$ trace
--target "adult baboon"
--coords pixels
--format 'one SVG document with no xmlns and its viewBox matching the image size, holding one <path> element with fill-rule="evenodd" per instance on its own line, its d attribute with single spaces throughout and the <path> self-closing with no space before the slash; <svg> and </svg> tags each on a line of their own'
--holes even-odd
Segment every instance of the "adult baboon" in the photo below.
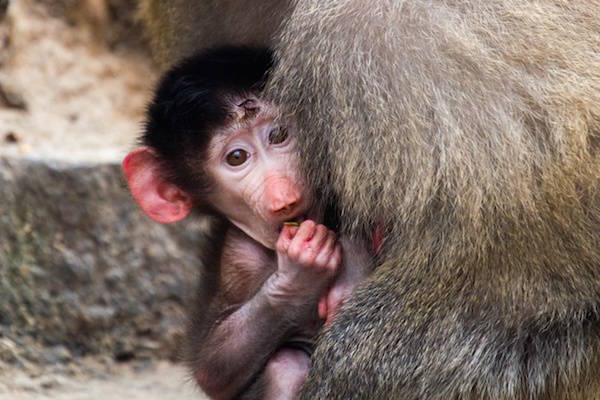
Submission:
<svg viewBox="0 0 600 400">
<path fill-rule="evenodd" d="M 266 94 L 299 120 L 299 143 L 309 178 L 323 193 L 337 200 L 346 233 L 366 237 L 377 223 L 385 227 L 385 241 L 376 271 L 359 289 L 324 334 L 316 352 L 302 398 L 495 399 L 594 399 L 600 397 L 600 65 L 600 0 L 480 1 L 360 0 L 264 2 L 278 5 L 270 15 L 262 7 L 241 9 L 233 2 L 145 1 L 146 17 L 167 55 L 168 64 L 199 46 L 216 44 L 212 39 L 237 42 L 241 40 L 264 42 L 274 47 L 278 61 Z M 210 21 L 211 31 L 202 28 L 204 21 Z"/>
</svg>

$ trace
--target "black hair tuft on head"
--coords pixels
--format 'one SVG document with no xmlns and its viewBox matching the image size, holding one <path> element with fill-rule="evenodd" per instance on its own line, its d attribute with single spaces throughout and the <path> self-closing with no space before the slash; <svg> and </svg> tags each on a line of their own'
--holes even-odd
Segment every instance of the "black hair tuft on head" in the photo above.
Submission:
<svg viewBox="0 0 600 400">
<path fill-rule="evenodd" d="M 167 72 L 159 82 L 153 99 L 147 109 L 145 129 L 141 139 L 142 143 L 154 149 L 160 156 L 169 179 L 192 193 L 208 182 L 201 175 L 201 171 L 192 171 L 187 160 L 201 158 L 215 129 L 225 124 L 230 111 L 226 96 L 245 95 L 251 93 L 261 93 L 273 64 L 272 52 L 268 48 L 260 47 L 229 46 L 211 49 L 187 58 Z"/>
</svg>

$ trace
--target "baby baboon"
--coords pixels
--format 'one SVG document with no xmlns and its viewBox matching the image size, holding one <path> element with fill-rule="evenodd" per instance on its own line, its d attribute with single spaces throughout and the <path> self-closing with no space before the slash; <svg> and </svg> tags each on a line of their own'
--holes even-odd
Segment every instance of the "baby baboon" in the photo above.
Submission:
<svg viewBox="0 0 600 400">
<path fill-rule="evenodd" d="M 309 182 L 341 210 L 344 232 L 366 238 L 372 226 L 382 223 L 385 239 L 376 271 L 360 286 L 318 344 L 301 398 L 504 399 L 594 399 L 600 394 L 600 160 L 600 0 L 479 1 L 309 0 L 282 2 L 276 12 L 246 20 L 234 3 L 145 0 L 146 8 L 154 6 L 154 25 L 169 64 L 214 37 L 225 41 L 242 40 L 231 32 L 242 32 L 249 42 L 262 41 L 274 45 L 276 66 L 265 91 L 268 98 L 298 120 L 298 145 Z M 202 29 L 206 21 L 236 21 L 240 24 L 221 24 L 208 34 Z"/>
<path fill-rule="evenodd" d="M 298 169 L 294 121 L 277 120 L 277 107 L 258 98 L 272 63 L 271 52 L 264 48 L 222 47 L 199 53 L 179 63 L 164 76 L 148 109 L 146 128 L 142 138 L 144 145 L 130 152 L 123 162 L 123 168 L 133 196 L 144 211 L 158 222 L 169 223 L 186 218 L 193 208 L 215 216 L 219 221 L 204 255 L 202 281 L 199 286 L 195 308 L 190 311 L 191 323 L 188 338 L 188 356 L 196 381 L 208 395 L 221 399 L 294 399 L 307 374 L 313 339 L 322 324 L 318 317 L 330 322 L 343 301 L 368 272 L 370 255 L 345 241 L 345 261 L 342 266 L 342 247 L 334 232 L 322 224 L 327 216 Z"/>
</svg>

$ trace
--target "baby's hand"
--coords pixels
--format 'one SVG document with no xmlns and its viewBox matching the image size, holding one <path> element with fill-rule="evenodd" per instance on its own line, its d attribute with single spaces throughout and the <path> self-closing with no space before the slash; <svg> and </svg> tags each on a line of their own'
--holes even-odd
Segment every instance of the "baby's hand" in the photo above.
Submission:
<svg viewBox="0 0 600 400">
<path fill-rule="evenodd" d="M 328 286 L 335 275 L 341 262 L 341 247 L 337 242 L 335 233 L 330 230 L 323 225 L 317 224 L 313 221 L 307 219 L 299 227 L 291 226 L 284 226 L 276 245 L 278 265 L 274 281 L 275 293 L 289 300 L 312 301 L 314 305 L 319 295 Z"/>
</svg>

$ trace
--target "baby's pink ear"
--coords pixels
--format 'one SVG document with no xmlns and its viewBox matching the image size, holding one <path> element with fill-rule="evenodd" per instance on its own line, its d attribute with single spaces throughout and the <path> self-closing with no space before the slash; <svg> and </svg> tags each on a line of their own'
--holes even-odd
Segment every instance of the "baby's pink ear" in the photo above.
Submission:
<svg viewBox="0 0 600 400">
<path fill-rule="evenodd" d="M 191 197 L 185 192 L 170 182 L 162 178 L 161 165 L 156 154 L 151 148 L 143 146 L 130 152 L 122 162 L 122 167 L 131 192 L 137 203 L 148 216 L 159 223 L 172 223 L 180 221 L 189 215 L 193 205 Z"/>
</svg>

